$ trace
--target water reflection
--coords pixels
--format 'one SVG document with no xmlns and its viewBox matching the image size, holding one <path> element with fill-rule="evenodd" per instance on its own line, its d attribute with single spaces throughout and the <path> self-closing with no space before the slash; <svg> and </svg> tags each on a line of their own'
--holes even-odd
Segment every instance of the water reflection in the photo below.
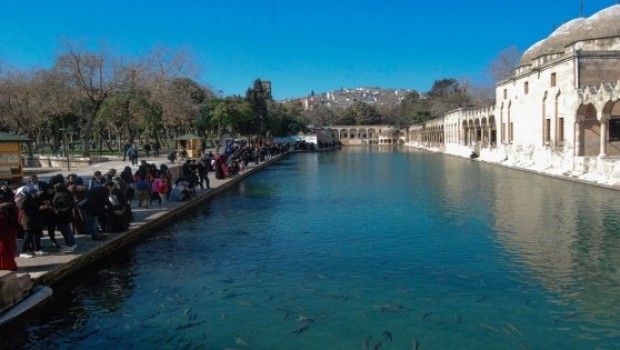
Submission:
<svg viewBox="0 0 620 350">
<path fill-rule="evenodd" d="M 487 193 L 494 195 L 494 211 L 492 215 L 498 238 L 507 251 L 514 252 L 516 260 L 525 265 L 545 288 L 555 293 L 555 301 L 562 303 L 571 302 L 578 306 L 578 312 L 585 314 L 597 322 L 617 325 L 620 321 L 620 254 L 620 199 L 615 192 L 560 180 L 553 180 L 530 174 L 510 174 L 510 176 L 496 176 L 493 182 L 494 190 Z"/>
</svg>

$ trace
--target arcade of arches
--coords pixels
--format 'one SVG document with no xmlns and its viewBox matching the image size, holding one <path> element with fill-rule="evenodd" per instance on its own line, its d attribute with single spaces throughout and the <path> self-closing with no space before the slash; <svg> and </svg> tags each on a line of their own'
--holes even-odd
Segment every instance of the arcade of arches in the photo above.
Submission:
<svg viewBox="0 0 620 350">
<path fill-rule="evenodd" d="M 586 157 L 597 156 L 620 156 L 620 99 L 613 101 L 606 101 L 604 104 L 584 103 L 580 105 L 577 111 L 575 130 L 575 156 L 582 156 Z"/>
</svg>

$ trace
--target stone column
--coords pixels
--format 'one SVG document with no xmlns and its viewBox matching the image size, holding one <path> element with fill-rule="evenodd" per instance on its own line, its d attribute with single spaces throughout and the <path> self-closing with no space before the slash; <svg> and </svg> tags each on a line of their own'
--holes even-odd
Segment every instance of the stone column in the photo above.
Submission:
<svg viewBox="0 0 620 350">
<path fill-rule="evenodd" d="M 581 140 L 580 142 L 581 136 L 581 122 L 577 121 L 574 125 L 575 140 L 574 141 L 575 146 L 574 151 L 574 156 L 582 156 L 581 151 Z"/>
<path fill-rule="evenodd" d="M 599 158 L 606 157 L 607 155 L 607 136 L 608 132 L 607 129 L 608 123 L 608 119 L 602 119 L 600 123 L 600 149 Z"/>
</svg>

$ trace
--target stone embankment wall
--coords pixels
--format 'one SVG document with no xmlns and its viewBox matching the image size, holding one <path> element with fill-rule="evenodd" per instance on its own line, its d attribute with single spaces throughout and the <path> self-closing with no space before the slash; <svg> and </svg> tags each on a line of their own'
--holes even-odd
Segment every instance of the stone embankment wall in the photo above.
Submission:
<svg viewBox="0 0 620 350">
<path fill-rule="evenodd" d="M 502 146 L 493 149 L 485 148 L 479 150 L 479 157 L 475 160 L 518 170 L 522 170 L 555 177 L 589 184 L 616 190 L 620 190 L 620 161 L 613 158 L 583 157 L 572 157 L 573 150 L 568 148 L 562 152 L 554 151 L 548 148 L 518 145 Z M 466 158 L 470 158 L 472 147 L 463 145 L 449 144 L 444 147 L 432 148 L 422 146 L 413 142 L 405 145 L 411 147 Z"/>
<path fill-rule="evenodd" d="M 25 274 L 19 275 L 14 272 L 8 271 L 0 271 L 0 313 L 4 312 L 28 296 L 31 292 L 33 290 L 34 284 L 29 275 Z"/>
</svg>

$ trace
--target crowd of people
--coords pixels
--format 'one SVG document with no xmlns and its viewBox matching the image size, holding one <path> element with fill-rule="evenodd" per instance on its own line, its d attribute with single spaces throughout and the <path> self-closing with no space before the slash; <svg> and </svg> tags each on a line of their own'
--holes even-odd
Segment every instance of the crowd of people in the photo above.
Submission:
<svg viewBox="0 0 620 350">
<path fill-rule="evenodd" d="M 211 190 L 208 173 L 213 172 L 216 180 L 235 176 L 246 169 L 250 162 L 258 163 L 287 150 L 287 146 L 269 145 L 254 146 L 229 140 L 222 152 L 204 151 L 199 159 L 188 159 L 182 148 L 175 153 L 182 162 L 178 178 L 173 181 L 172 172 L 166 164 L 155 165 L 141 159 L 134 167 L 128 165 L 120 172 L 111 167 L 105 174 L 96 170 L 90 179 L 84 179 L 76 174 L 52 176 L 47 182 L 40 181 L 37 175 L 29 176 L 28 183 L 16 189 L 10 188 L 6 182 L 0 182 L 0 270 L 18 270 L 14 257 L 29 258 L 44 255 L 48 252 L 71 253 L 77 249 L 75 235 L 88 235 L 94 240 L 105 240 L 108 233 L 127 231 L 134 218 L 132 208 L 148 208 L 156 204 L 159 208 L 166 208 L 168 201 L 182 201 L 191 198 L 198 189 Z M 49 237 L 50 247 L 44 250 L 42 246 L 44 230 Z M 132 153 L 132 145 L 128 147 L 126 154 L 132 163 L 138 162 Z M 56 232 L 62 236 L 63 242 L 57 239 Z M 18 248 L 18 238 L 21 242 Z"/>
<path fill-rule="evenodd" d="M 136 198 L 137 206 L 147 208 L 155 202 L 164 209 L 172 189 L 172 173 L 164 163 L 159 168 L 142 160 L 135 172 L 129 165 L 119 173 L 113 168 L 103 175 L 99 170 L 94 172 L 92 178 L 86 180 L 75 174 L 70 174 L 66 178 L 60 174 L 54 176 L 47 182 L 40 181 L 37 175 L 31 175 L 26 184 L 13 190 L 4 182 L 0 182 L 0 270 L 16 270 L 15 257 L 30 258 L 47 254 L 42 247 L 41 240 L 46 230 L 49 237 L 50 249 L 57 252 L 66 253 L 74 252 L 77 247 L 75 234 L 88 235 L 94 240 L 105 240 L 108 233 L 122 232 L 128 229 L 133 218 L 132 203 Z M 64 240 L 63 245 L 55 237 L 58 231 Z M 17 238 L 21 239 L 21 245 L 17 246 Z"/>
</svg>

